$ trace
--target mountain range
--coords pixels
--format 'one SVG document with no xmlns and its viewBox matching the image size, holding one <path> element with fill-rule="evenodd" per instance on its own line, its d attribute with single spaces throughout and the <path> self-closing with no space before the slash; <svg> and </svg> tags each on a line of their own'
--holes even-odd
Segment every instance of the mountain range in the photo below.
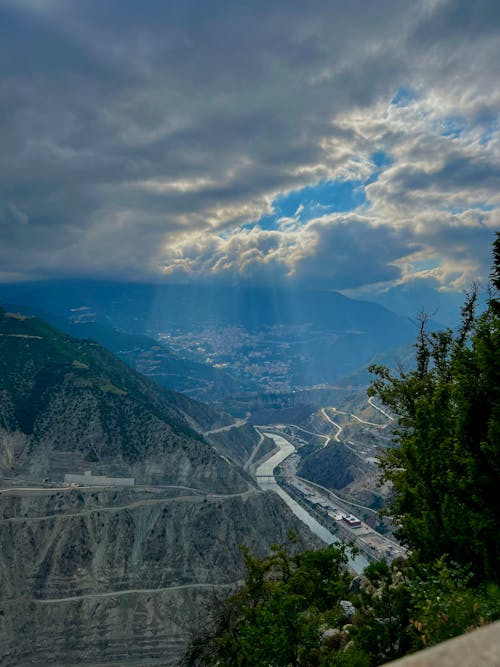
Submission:
<svg viewBox="0 0 500 667">
<path fill-rule="evenodd" d="M 382 306 L 369 302 L 350 299 L 334 291 L 162 284 L 156 285 L 78 281 L 0 285 L 0 299 L 8 303 L 37 309 L 58 326 L 77 336 L 91 335 L 104 343 L 108 342 L 112 330 L 114 351 L 130 364 L 166 386 L 189 392 L 195 397 L 210 400 L 243 391 L 282 391 L 325 383 L 333 383 L 367 365 L 373 358 L 414 338 L 415 328 L 408 318 L 400 317 Z M 133 337 L 126 340 L 124 334 Z"/>
<path fill-rule="evenodd" d="M 0 641 L 2 660 L 11 667 L 29 665 L 175 665 L 192 628 L 203 616 L 203 606 L 209 597 L 226 592 L 243 576 L 242 543 L 258 553 L 264 553 L 272 543 L 286 541 L 289 529 L 295 531 L 302 546 L 315 544 L 315 540 L 275 494 L 262 492 L 238 463 L 230 459 L 232 423 L 231 418 L 189 398 L 159 386 L 132 369 L 94 341 L 74 339 L 40 319 L 17 312 L 0 311 Z M 211 431 L 225 433 L 222 456 L 203 434 Z M 252 447 L 252 433 L 245 432 L 245 447 Z M 239 447 L 236 458 L 246 457 L 245 448 Z"/>
</svg>

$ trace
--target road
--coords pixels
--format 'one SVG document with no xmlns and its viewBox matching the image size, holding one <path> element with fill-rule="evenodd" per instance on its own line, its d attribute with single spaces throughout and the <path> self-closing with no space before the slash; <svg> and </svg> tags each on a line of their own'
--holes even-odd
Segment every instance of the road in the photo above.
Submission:
<svg viewBox="0 0 500 667">
<path fill-rule="evenodd" d="M 372 508 L 349 500 L 335 493 L 329 489 L 317 483 L 297 475 L 296 478 L 308 484 L 308 485 L 320 490 L 325 494 L 331 496 L 337 500 L 344 505 L 346 505 L 368 511 L 375 515 L 378 515 L 378 512 Z"/>
<path fill-rule="evenodd" d="M 321 408 L 321 412 L 324 418 L 337 429 L 337 433 L 334 436 L 335 441 L 340 442 L 340 437 L 339 439 L 340 434 L 343 430 L 341 426 L 335 422 L 329 417 L 324 408 Z M 344 414 L 346 413 L 341 413 Z"/>
<path fill-rule="evenodd" d="M 327 446 L 331 440 L 331 437 L 315 432 L 306 429 L 302 427 L 295 424 L 290 424 L 290 426 L 294 428 L 302 431 L 311 435 L 318 437 L 323 438 L 325 441 L 323 445 L 323 448 Z"/>
<path fill-rule="evenodd" d="M 390 422 L 394 421 L 394 417 L 393 417 L 384 410 L 378 406 L 374 404 L 373 400 L 373 396 L 368 398 L 368 403 L 376 410 L 377 410 L 383 414 L 389 421 L 381 428 L 384 428 L 388 426 Z"/>
<path fill-rule="evenodd" d="M 238 582 L 217 584 L 213 583 L 194 583 L 151 589 L 130 589 L 97 593 L 86 593 L 81 595 L 58 598 L 40 599 L 33 599 L 32 602 L 43 605 L 79 601 L 86 599 L 91 599 L 123 596 L 133 594 L 154 594 L 189 589 L 230 589 L 242 583 Z"/>
<path fill-rule="evenodd" d="M 256 429 L 259 434 L 259 440 L 258 442 L 253 449 L 248 459 L 244 465 L 244 470 L 248 470 L 248 469 L 252 464 L 254 460 L 256 455 L 260 449 L 261 446 L 264 440 L 264 436 L 261 432 Z"/>
<path fill-rule="evenodd" d="M 96 505 L 95 507 L 84 509 L 78 512 L 64 513 L 64 512 L 35 516 L 20 516 L 0 519 L 0 524 L 5 523 L 17 523 L 49 521 L 58 518 L 72 518 L 91 515 L 97 513 L 108 513 L 119 512 L 128 509 L 136 509 L 140 507 L 153 506 L 158 505 L 163 506 L 180 502 L 197 503 L 221 501 L 236 498 L 244 498 L 259 492 L 256 489 L 249 486 L 247 490 L 243 492 L 231 494 L 201 494 L 185 496 L 178 496 L 167 498 L 144 499 L 121 505 L 107 506 Z"/>
<path fill-rule="evenodd" d="M 324 418 L 331 424 L 337 428 L 337 432 L 334 437 L 336 442 L 340 442 L 340 434 L 343 430 L 343 428 L 329 417 L 324 408 L 321 408 L 321 412 Z M 358 455 L 355 449 L 352 448 L 348 443 L 344 442 L 344 445 L 349 449 L 355 454 Z M 340 414 L 347 415 L 348 413 L 338 411 L 333 407 L 328 409 L 332 409 Z M 324 443 L 323 447 L 326 447 L 328 443 Z"/>
<path fill-rule="evenodd" d="M 244 419 L 238 419 L 231 424 L 214 429 L 207 431 L 203 433 L 204 436 L 208 436 L 212 434 L 227 431 L 233 428 L 238 428 L 242 426 L 248 422 Z"/>
<path fill-rule="evenodd" d="M 98 486 L 75 486 L 61 485 L 59 486 L 50 486 L 38 487 L 34 486 L 12 487 L 7 487 L 0 490 L 0 494 L 15 492 L 22 492 L 26 493 L 33 492 L 43 492 L 51 494 L 55 491 L 63 491 L 68 492 L 76 489 L 97 491 L 112 488 L 126 489 L 137 491 L 148 491 L 157 492 L 163 489 L 178 489 L 192 491 L 198 494 L 206 495 L 197 488 L 177 485 L 157 485 L 153 486 L 145 485 L 135 485 L 131 487 L 116 487 L 111 485 L 107 486 L 100 485 Z M 30 482 L 26 481 L 27 485 Z"/>
</svg>

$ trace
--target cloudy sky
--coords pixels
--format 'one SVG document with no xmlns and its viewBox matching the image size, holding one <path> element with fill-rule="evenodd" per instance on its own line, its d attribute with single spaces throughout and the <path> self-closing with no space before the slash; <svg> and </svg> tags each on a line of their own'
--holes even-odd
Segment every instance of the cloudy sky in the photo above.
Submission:
<svg viewBox="0 0 500 667">
<path fill-rule="evenodd" d="M 0 172 L 0 281 L 81 276 L 140 280 L 217 281 L 224 283 L 309 285 L 366 295 L 393 286 L 461 290 L 474 279 L 487 277 L 494 231 L 500 228 L 500 74 L 500 3 L 496 0 L 253 0 L 249 2 L 223 0 L 0 0 Z"/>
</svg>

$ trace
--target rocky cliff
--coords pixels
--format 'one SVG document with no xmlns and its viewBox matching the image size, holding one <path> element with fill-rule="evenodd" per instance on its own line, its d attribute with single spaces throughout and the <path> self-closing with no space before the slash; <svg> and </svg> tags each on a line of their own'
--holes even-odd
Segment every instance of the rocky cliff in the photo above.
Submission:
<svg viewBox="0 0 500 667">
<path fill-rule="evenodd" d="M 203 618 L 203 606 L 212 595 L 228 591 L 244 575 L 240 545 L 245 544 L 253 551 L 263 553 L 271 543 L 285 541 L 288 530 L 293 528 L 308 547 L 314 541 L 275 495 L 261 492 L 249 476 L 235 463 L 220 455 L 196 430 L 196 425 L 213 426 L 226 421 L 193 402 L 160 388 L 127 367 L 94 342 L 73 340 L 37 319 L 0 312 L 0 664 L 18 667 L 34 664 L 50 667 L 69 665 L 175 665 L 193 625 Z M 97 486 L 94 478 L 79 489 L 63 485 L 65 473 L 81 473 L 89 468 L 93 474 L 134 478 L 133 487 Z"/>
<path fill-rule="evenodd" d="M 237 495 L 208 495 L 188 489 L 127 489 L 8 490 L 1 493 L 0 541 L 2 548 L 0 559 L 1 584 L 0 609 L 0 663 L 14 667 L 30 664 L 51 665 L 175 664 L 191 631 L 203 616 L 203 605 L 216 593 L 228 592 L 243 575 L 243 565 L 239 545 L 246 544 L 255 552 L 262 553 L 274 542 L 284 541 L 290 527 L 301 533 L 301 526 L 285 512 L 278 497 L 252 489 Z"/>
</svg>

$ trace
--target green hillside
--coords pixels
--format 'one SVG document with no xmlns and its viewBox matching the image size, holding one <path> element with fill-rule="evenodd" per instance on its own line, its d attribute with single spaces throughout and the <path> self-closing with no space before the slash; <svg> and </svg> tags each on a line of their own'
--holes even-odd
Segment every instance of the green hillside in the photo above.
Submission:
<svg viewBox="0 0 500 667">
<path fill-rule="evenodd" d="M 157 482 L 208 481 L 213 475 L 224 488 L 247 488 L 247 481 L 237 469 L 218 456 L 212 446 L 204 441 L 198 430 L 221 419 L 220 415 L 208 407 L 160 387 L 129 367 L 93 341 L 73 339 L 39 319 L 1 310 L 0 315 L 0 427 L 10 434 L 18 434 L 15 447 L 8 438 L 3 443 L 0 459 L 0 468 L 8 475 L 22 474 L 34 479 L 42 476 L 61 481 L 63 472 L 57 452 L 76 452 L 76 461 L 98 464 L 102 471 L 121 465 L 122 474 L 132 474 L 130 467 L 150 459 L 157 461 Z M 167 452 L 175 458 L 166 463 L 163 456 Z M 135 475 L 142 475 L 144 467 L 135 471 Z M 144 481 L 153 480 L 149 474 Z"/>
</svg>

